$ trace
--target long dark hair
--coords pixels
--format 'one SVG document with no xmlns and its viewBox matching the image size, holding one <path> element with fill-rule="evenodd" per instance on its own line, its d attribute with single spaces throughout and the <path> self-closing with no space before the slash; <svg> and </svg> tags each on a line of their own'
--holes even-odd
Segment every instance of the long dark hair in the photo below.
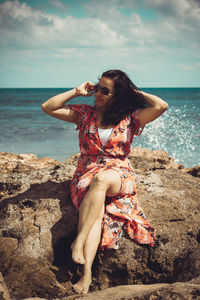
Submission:
<svg viewBox="0 0 200 300">
<path fill-rule="evenodd" d="M 143 95 L 139 91 L 135 84 L 131 81 L 127 74 L 120 70 L 109 70 L 104 72 L 101 77 L 106 77 L 114 80 L 114 86 L 115 92 L 114 96 L 115 100 L 103 113 L 103 117 L 102 122 L 103 125 L 107 125 L 111 124 L 116 125 L 123 119 L 135 110 L 141 108 L 148 107 L 148 105 L 145 101 Z"/>
</svg>

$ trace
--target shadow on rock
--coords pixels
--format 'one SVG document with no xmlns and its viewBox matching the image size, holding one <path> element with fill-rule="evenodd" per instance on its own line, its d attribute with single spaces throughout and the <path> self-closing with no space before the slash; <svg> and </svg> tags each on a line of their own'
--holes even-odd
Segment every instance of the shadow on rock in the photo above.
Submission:
<svg viewBox="0 0 200 300">
<path fill-rule="evenodd" d="M 70 183 L 76 164 L 77 156 L 72 157 L 68 163 L 61 163 L 44 160 L 45 165 L 41 165 L 41 161 L 34 157 L 25 161 L 28 156 L 8 155 L 8 161 L 4 152 L 4 167 L 0 177 L 1 198 L 0 205 L 0 268 L 6 285 L 13 300 L 36 297 L 42 297 L 48 299 L 57 299 L 73 295 L 71 283 L 77 282 L 82 268 L 72 262 L 70 246 L 76 236 L 78 216 L 70 197 Z M 93 280 L 91 291 L 122 285 L 160 283 L 164 282 L 168 284 L 175 281 L 186 281 L 199 276 L 199 248 L 200 236 L 199 215 L 200 211 L 199 200 L 199 178 L 190 175 L 188 171 L 177 164 L 162 151 L 149 151 L 145 149 L 135 149 L 130 156 L 130 161 L 135 168 L 137 175 L 138 199 L 151 224 L 155 227 L 158 239 L 157 246 L 152 249 L 146 246 L 137 245 L 124 235 L 119 249 L 97 253 L 93 268 Z"/>
<path fill-rule="evenodd" d="M 48 298 L 62 296 L 66 296 L 66 289 L 71 290 L 69 285 L 59 283 L 69 281 L 71 269 L 75 268 L 71 260 L 70 249 L 71 240 L 74 239 L 75 230 L 77 223 L 77 213 L 70 200 L 69 190 L 70 180 L 62 182 L 52 182 L 50 181 L 43 183 L 32 184 L 28 190 L 16 196 L 2 200 L 1 203 L 0 222 L 1 234 L 0 255 L 1 253 L 0 265 L 5 281 L 9 289 L 13 299 L 22 299 L 26 296 L 29 297 L 41 295 Z M 16 241 L 11 254 L 9 250 L 12 240 Z"/>
</svg>

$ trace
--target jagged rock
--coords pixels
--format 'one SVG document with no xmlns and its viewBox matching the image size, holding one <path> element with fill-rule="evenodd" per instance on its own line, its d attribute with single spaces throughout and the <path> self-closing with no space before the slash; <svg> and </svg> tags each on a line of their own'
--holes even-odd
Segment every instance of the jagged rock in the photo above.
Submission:
<svg viewBox="0 0 200 300">
<path fill-rule="evenodd" d="M 175 162 L 174 158 L 168 156 L 168 154 L 166 151 L 158 150 L 149 151 L 148 149 L 136 147 L 131 149 L 132 150 L 130 154 L 129 153 L 129 158 L 132 162 L 134 169 L 148 170 L 165 169 L 180 169 L 184 168 L 184 166 Z"/>
<path fill-rule="evenodd" d="M 177 263 L 176 273 L 177 271 L 177 276 L 176 280 L 179 281 L 186 281 L 190 280 L 195 277 L 200 276 L 200 243 L 197 248 L 190 251 L 184 261 L 180 260 L 178 264 Z"/>
<path fill-rule="evenodd" d="M 3 300 L 11 300 L 8 290 L 3 278 L 2 274 L 0 272 L 0 299 Z"/>
<path fill-rule="evenodd" d="M 4 152 L 0 152 L 1 172 L 1 173 L 5 173 L 20 172 L 29 170 L 34 169 L 42 169 L 50 166 L 51 167 L 54 165 L 60 165 L 60 162 L 57 161 L 51 158 L 46 157 L 44 158 L 37 158 L 35 154 L 19 154 Z"/>
<path fill-rule="evenodd" d="M 97 300 L 95 299 L 104 300 L 110 299 L 115 300 L 131 300 L 129 299 L 136 300 L 162 300 L 160 299 L 169 300 L 186 300 L 199 299 L 200 295 L 200 277 L 187 282 L 179 282 L 171 284 L 165 284 L 139 285 L 126 285 L 109 288 L 104 290 L 91 293 L 86 296 L 81 296 L 80 298 L 76 296 L 71 296 L 63 298 L 62 300 L 71 300 L 78 299 Z"/>
<path fill-rule="evenodd" d="M 189 174 L 190 174 L 195 177 L 200 177 L 200 166 L 196 166 L 192 168 L 189 168 L 183 169 L 183 171 Z"/>
<path fill-rule="evenodd" d="M 4 153 L 0 155 L 0 166 L 1 170 L 0 179 L 1 196 L 0 205 L 0 269 L 13 300 L 36 297 L 42 297 L 48 299 L 60 299 L 73 294 L 71 282 L 74 283 L 78 278 L 82 269 L 71 261 L 70 245 L 76 234 L 78 215 L 71 202 L 69 189 L 71 180 L 79 154 L 73 155 L 70 159 L 63 163 L 48 158 L 38 159 L 33 155 L 21 155 Z M 98 254 L 95 260 L 93 270 L 94 277 L 91 292 L 119 285 L 169 283 L 179 280 L 188 280 L 199 276 L 199 255 L 195 254 L 200 243 L 199 198 L 199 191 L 200 183 L 199 179 L 186 172 L 182 165 L 177 164 L 163 151 L 150 151 L 146 149 L 134 148 L 129 156 L 131 162 L 137 174 L 138 198 L 151 224 L 156 228 L 157 236 L 157 245 L 153 249 L 146 246 L 137 245 L 125 236 L 123 236 L 120 249 L 116 251 L 107 251 Z M 196 264 L 194 268 L 189 268 L 189 264 Z M 161 299 L 157 295 L 154 299 Z"/>
</svg>

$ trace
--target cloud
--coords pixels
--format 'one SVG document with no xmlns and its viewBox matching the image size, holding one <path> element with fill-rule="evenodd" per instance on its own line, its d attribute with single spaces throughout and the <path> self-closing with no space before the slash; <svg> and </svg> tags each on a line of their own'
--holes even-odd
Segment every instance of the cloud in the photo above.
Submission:
<svg viewBox="0 0 200 300">
<path fill-rule="evenodd" d="M 76 13 L 75 2 L 56 0 L 43 1 L 40 6 L 36 0 L 31 7 L 28 0 L 25 4 L 18 0 L 10 1 L 0 2 L 0 36 L 1 42 L 0 57 L 5 69 L 8 65 L 12 69 L 12 64 L 16 63 L 17 68 L 27 70 L 30 65 L 30 70 L 43 67 L 44 70 L 65 68 L 70 66 L 71 70 L 87 67 L 90 73 L 95 70 L 117 67 L 131 72 L 136 69 L 138 74 L 150 74 L 160 65 L 161 70 L 165 67 L 178 68 L 182 71 L 193 70 L 199 59 L 199 52 L 200 40 L 198 31 L 199 27 L 199 3 L 194 0 L 171 0 L 167 1 L 161 0 L 124 0 L 78 1 L 77 18 Z M 148 10 L 153 14 L 154 18 L 147 18 Z M 84 14 L 78 14 L 83 10 Z"/>
<path fill-rule="evenodd" d="M 58 0 L 50 0 L 49 3 L 49 4 L 62 10 L 68 8 L 69 8 L 69 4 L 65 3 L 67 2 L 63 3 L 62 1 Z"/>
<path fill-rule="evenodd" d="M 153 8 L 157 11 L 158 11 L 164 15 L 167 15 L 175 17 L 181 17 L 186 18 L 190 16 L 196 16 L 199 20 L 200 6 L 199 0 L 172 0 L 164 1 L 166 0 L 149 0 L 143 1 L 143 2 L 150 7 Z"/>
<path fill-rule="evenodd" d="M 76 18 L 69 15 L 65 17 L 32 8 L 25 3 L 21 3 L 17 0 L 13 1 L 6 1 L 0 4 L 0 32 L 1 42 L 5 47 L 40 48 L 52 47 L 55 48 L 68 47 L 72 48 L 76 47 L 111 48 L 143 45 L 145 47 L 156 47 L 161 46 L 167 50 L 167 47 L 185 47 L 185 43 L 190 42 L 191 47 L 199 47 L 200 42 L 197 24 L 200 25 L 200 9 L 197 1 L 191 0 L 183 0 L 177 1 L 171 0 L 167 1 L 161 0 L 151 0 L 143 1 L 149 8 L 157 11 L 158 15 L 157 20 L 146 20 L 135 11 L 138 6 L 138 1 L 125 0 L 127 1 L 112 0 L 108 2 L 106 0 L 85 2 L 84 5 L 88 13 L 88 17 Z M 68 4 L 61 1 L 50 0 L 50 4 L 67 10 Z M 122 12 L 125 8 L 130 10 L 129 16 Z"/>
<path fill-rule="evenodd" d="M 96 1 L 98 0 L 92 0 L 90 1 L 85 1 L 84 6 L 87 10 L 87 11 L 96 16 L 102 16 L 106 17 L 107 14 L 104 12 L 113 12 L 113 8 L 115 8 L 117 10 L 125 8 L 135 9 L 134 8 L 138 7 L 138 0 L 122 0 L 124 1 L 118 0 L 110 0 L 109 2 L 106 0 Z"/>
<path fill-rule="evenodd" d="M 3 44 L 7 46 L 30 47 L 62 47 L 64 46 L 103 47 L 119 46 L 125 43 L 126 39 L 120 34 L 113 30 L 104 22 L 99 19 L 89 18 L 80 18 L 80 19 L 70 16 L 63 18 L 57 15 L 50 13 L 45 13 L 39 10 L 35 10 L 31 8 L 24 3 L 21 3 L 17 0 L 13 2 L 7 1 L 1 4 L 0 3 L 1 21 L 1 28 L 0 33 Z"/>
<path fill-rule="evenodd" d="M 188 34 L 193 36 L 192 37 L 193 39 L 196 34 L 196 38 L 200 39 L 199 38 L 199 33 L 198 33 L 200 25 L 200 4 L 199 0 L 167 0 L 169 1 L 161 0 L 149 0 L 145 1 L 143 0 L 149 7 L 154 9 L 162 15 L 162 17 L 167 18 L 167 16 L 172 23 L 172 24 L 177 27 L 181 34 L 185 35 L 189 38 Z"/>
<path fill-rule="evenodd" d="M 137 10 L 139 7 L 139 1 L 115 1 L 113 0 L 109 1 L 103 0 L 98 2 L 94 1 L 85 4 L 85 6 L 91 15 L 97 18 L 99 17 L 107 23 L 111 29 L 116 28 L 118 32 L 121 32 L 128 39 L 133 41 L 133 39 L 138 40 L 139 43 L 151 42 L 159 44 L 160 41 L 165 44 L 169 41 L 172 46 L 172 41 L 174 41 L 174 46 L 177 47 L 177 44 L 184 44 L 185 41 L 190 41 L 192 44 L 196 39 L 196 42 L 200 43 L 199 26 L 200 28 L 200 4 L 199 0 L 155 0 L 142 0 L 141 2 L 145 8 L 146 12 L 153 10 L 157 16 L 157 18 L 153 20 L 147 20 L 138 14 Z M 130 17 L 123 13 L 123 9 L 129 10 Z"/>
</svg>

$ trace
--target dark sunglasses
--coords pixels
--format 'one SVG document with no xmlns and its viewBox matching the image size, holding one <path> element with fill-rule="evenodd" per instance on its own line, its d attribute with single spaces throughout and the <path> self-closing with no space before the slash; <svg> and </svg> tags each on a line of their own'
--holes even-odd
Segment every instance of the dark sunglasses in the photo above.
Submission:
<svg viewBox="0 0 200 300">
<path fill-rule="evenodd" d="M 103 95 L 107 95 L 111 94 L 110 90 L 106 87 L 103 87 L 98 84 L 97 83 L 94 87 L 95 94 L 96 93 L 100 90 Z"/>
</svg>

